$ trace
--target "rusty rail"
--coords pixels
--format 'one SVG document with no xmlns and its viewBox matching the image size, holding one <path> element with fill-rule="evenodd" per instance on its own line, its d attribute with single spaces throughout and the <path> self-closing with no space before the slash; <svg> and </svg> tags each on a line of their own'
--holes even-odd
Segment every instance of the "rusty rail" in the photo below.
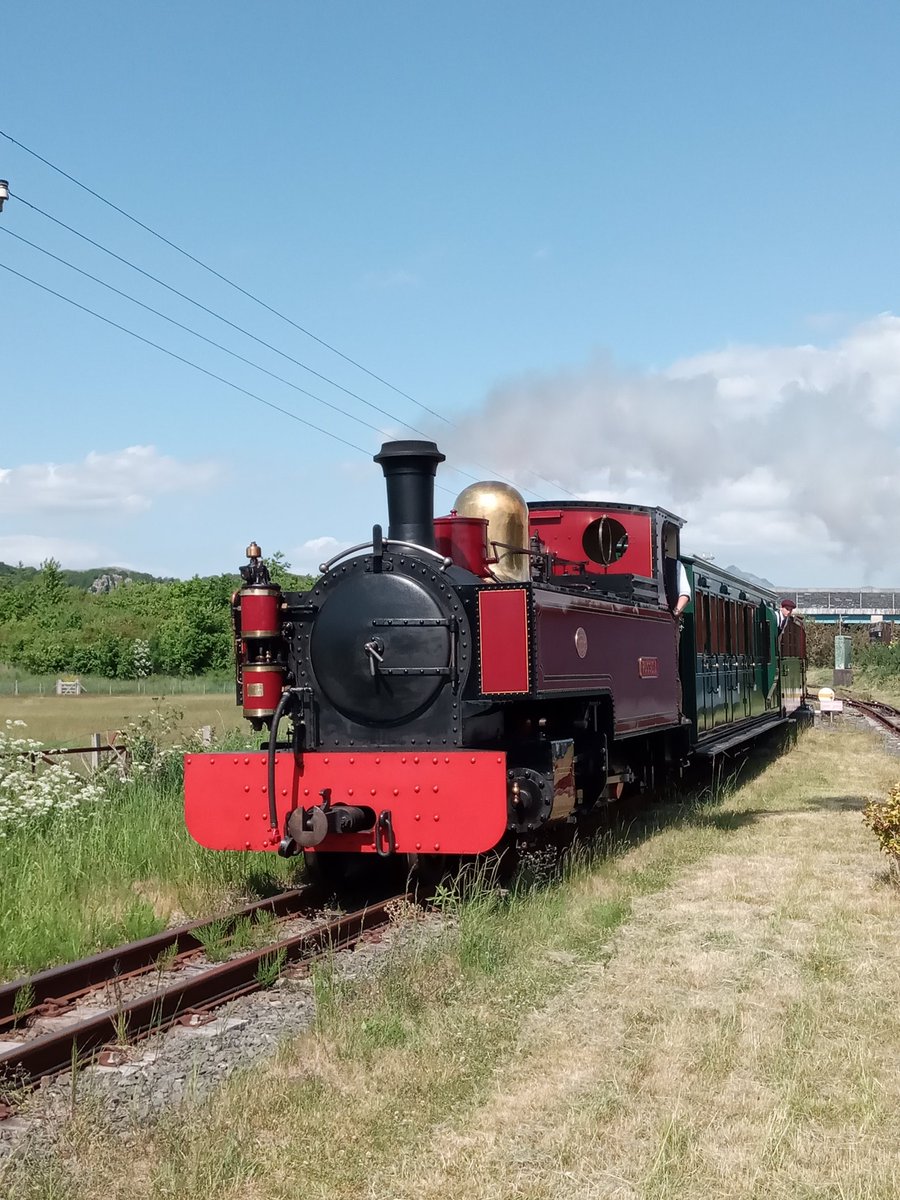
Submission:
<svg viewBox="0 0 900 1200">
<path fill-rule="evenodd" d="M 226 923 L 233 925 L 244 919 L 255 920 L 263 912 L 279 917 L 301 912 L 310 899 L 308 893 L 292 890 L 255 902 L 223 916 L 187 923 L 133 943 L 122 945 L 80 960 L 48 969 L 34 975 L 20 978 L 0 986 L 0 1034 L 39 1014 L 41 1007 L 49 1002 L 68 1004 L 105 982 L 129 978 L 153 968 L 161 956 L 174 952 L 176 956 L 201 949 L 202 941 L 197 933 Z M 31 1003 L 17 1011 L 21 996 L 28 996 Z"/>
<path fill-rule="evenodd" d="M 896 735 L 900 735 L 900 711 L 891 706 L 879 701 L 864 701 L 844 697 L 844 703 L 849 706 L 860 711 L 883 727 Z"/>
<path fill-rule="evenodd" d="M 0 1055 L 0 1103 L 14 1104 L 17 1092 L 37 1082 L 41 1077 L 61 1073 L 75 1066 L 84 1066 L 99 1051 L 119 1039 L 129 1043 L 165 1029 L 181 1016 L 198 1010 L 208 1010 L 263 986 L 262 977 L 268 965 L 315 959 L 331 951 L 352 946 L 365 931 L 388 923 L 390 905 L 403 897 L 398 896 L 243 955 L 66 1028 L 19 1044 Z"/>
</svg>

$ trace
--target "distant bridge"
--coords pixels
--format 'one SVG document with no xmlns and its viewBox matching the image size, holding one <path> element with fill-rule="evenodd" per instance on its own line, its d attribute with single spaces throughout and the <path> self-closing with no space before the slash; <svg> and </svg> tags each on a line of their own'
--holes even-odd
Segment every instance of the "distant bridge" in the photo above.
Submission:
<svg viewBox="0 0 900 1200">
<path fill-rule="evenodd" d="M 809 589 L 785 588 L 777 590 L 779 597 L 794 600 L 800 613 L 824 622 L 870 622 L 872 617 L 883 617 L 887 620 L 900 620 L 900 589 L 863 588 L 845 588 Z"/>
</svg>

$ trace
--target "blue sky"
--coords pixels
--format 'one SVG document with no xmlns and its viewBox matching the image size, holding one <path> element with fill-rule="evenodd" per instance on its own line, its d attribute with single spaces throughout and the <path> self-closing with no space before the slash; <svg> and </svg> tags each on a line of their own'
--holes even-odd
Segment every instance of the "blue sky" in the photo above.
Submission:
<svg viewBox="0 0 900 1200">
<path fill-rule="evenodd" d="M 0 137 L 0 172 L 14 192 L 393 415 L 382 416 L 135 274 L 12 199 L 0 216 L 0 228 L 28 239 L 390 433 L 410 422 L 448 447 L 449 461 L 476 475 L 502 471 L 548 498 L 556 493 L 533 472 L 583 494 L 664 503 L 689 517 L 684 545 L 787 584 L 900 583 L 900 571 L 884 553 L 896 500 L 893 468 L 900 418 L 900 353 L 897 220 L 900 9 L 889 3 L 643 3 L 256 3 L 35 3 L 4 12 L 2 129 L 457 425 L 452 429 L 241 297 Z M 359 541 L 385 512 L 380 472 L 364 455 L 310 431 L 0 270 L 0 353 L 5 432 L 0 467 L 0 559 L 34 561 L 51 551 L 68 566 L 117 564 L 181 575 L 236 567 L 251 537 L 309 568 L 329 546 Z M 210 348 L 0 232 L 0 261 L 374 453 L 381 437 Z M 467 479 L 444 468 L 437 505 L 445 510 Z"/>
</svg>

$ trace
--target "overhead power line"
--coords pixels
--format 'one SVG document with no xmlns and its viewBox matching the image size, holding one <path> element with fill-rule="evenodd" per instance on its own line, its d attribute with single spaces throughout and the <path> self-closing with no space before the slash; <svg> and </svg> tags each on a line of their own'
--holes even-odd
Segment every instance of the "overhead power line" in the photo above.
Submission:
<svg viewBox="0 0 900 1200">
<path fill-rule="evenodd" d="M 89 315 L 213 379 L 220 383 L 348 447 L 369 456 L 370 451 L 329 430 L 309 421 L 288 409 L 274 403 L 144 336 L 11 267 L 7 264 L 0 262 L 0 268 Z"/>
<path fill-rule="evenodd" d="M 17 193 L 11 193 L 11 197 L 38 214 L 170 292 L 283 358 L 370 408 L 422 436 L 428 436 L 424 431 L 359 395 L 242 327 L 189 295 L 179 290 L 111 249 L 25 199 Z"/>
<path fill-rule="evenodd" d="M 290 388 L 387 439 L 391 439 L 395 435 L 379 427 L 317 395 L 229 348 L 96 276 L 0 224 L 0 231 L 104 288 L 239 361 L 255 369 Z M 451 470 L 477 483 L 477 477 L 456 466 L 450 466 Z"/>
<path fill-rule="evenodd" d="M 362 403 L 362 404 L 426 439 L 430 436 L 427 432 L 404 420 L 396 414 L 375 404 L 326 376 L 227 318 L 196 299 L 174 287 L 118 253 L 32 203 L 17 193 L 11 193 L 11 197 L 28 208 L 161 287 L 283 358 Z M 453 467 L 462 476 L 477 482 L 477 477 L 459 468 Z M 498 474 L 498 478 L 516 487 L 512 480 Z M 526 489 L 543 499 L 534 489 Z M 306 392 L 311 396 L 318 399 L 314 394 Z"/>
<path fill-rule="evenodd" d="M 223 345 L 131 295 L 5 227 L 0 225 L 1 232 L 34 249 L 62 265 L 167 322 L 241 362 L 246 364 L 300 393 L 386 438 L 391 438 L 391 434 L 285 378 Z"/>
<path fill-rule="evenodd" d="M 429 414 L 450 425 L 455 423 L 429 407 L 315 334 L 205 262 L 62 169 L 1 129 L 0 134 L 14 145 L 168 246 L 306 336 Z"/>
<path fill-rule="evenodd" d="M 286 315 L 130 213 L 0 128 L 0 135 L 17 147 L 105 205 L 281 320 L 430 415 L 455 428 L 457 423 L 420 401 Z M 318 378 L 392 420 L 425 437 L 429 435 L 391 412 L 378 406 L 255 335 L 189 296 L 183 293 L 19 196 L 12 196 L 28 207 L 190 303 Z M 577 499 L 576 494 L 529 468 L 530 475 L 556 490 Z M 507 477 L 475 461 L 474 466 L 493 473 L 497 478 L 514 486 L 519 486 Z M 469 473 L 453 468 L 466 477 L 474 479 Z M 535 495 L 543 499 L 535 489 L 527 488 Z"/>
</svg>

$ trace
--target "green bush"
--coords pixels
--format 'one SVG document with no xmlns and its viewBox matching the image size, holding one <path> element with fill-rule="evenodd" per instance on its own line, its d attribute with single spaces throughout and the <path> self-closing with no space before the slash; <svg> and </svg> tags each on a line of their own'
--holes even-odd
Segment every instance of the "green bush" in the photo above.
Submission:
<svg viewBox="0 0 900 1200">
<path fill-rule="evenodd" d="M 894 866 L 900 869 L 900 781 L 891 789 L 887 801 L 872 801 L 863 810 L 863 821 L 876 834 L 881 850 L 890 857 Z"/>
<path fill-rule="evenodd" d="M 38 572 L 29 568 L 4 568 L 0 573 L 0 662 L 39 675 L 74 673 L 112 679 L 130 679 L 155 674 L 188 677 L 230 669 L 232 659 L 231 596 L 240 585 L 239 576 L 227 574 L 183 580 L 126 583 L 105 594 L 92 594 L 83 586 L 72 586 L 55 561 L 49 559 Z M 273 576 L 287 590 L 305 590 L 312 580 L 292 575 L 278 553 L 269 560 Z M 137 642 L 143 647 L 139 658 L 134 654 Z"/>
</svg>

